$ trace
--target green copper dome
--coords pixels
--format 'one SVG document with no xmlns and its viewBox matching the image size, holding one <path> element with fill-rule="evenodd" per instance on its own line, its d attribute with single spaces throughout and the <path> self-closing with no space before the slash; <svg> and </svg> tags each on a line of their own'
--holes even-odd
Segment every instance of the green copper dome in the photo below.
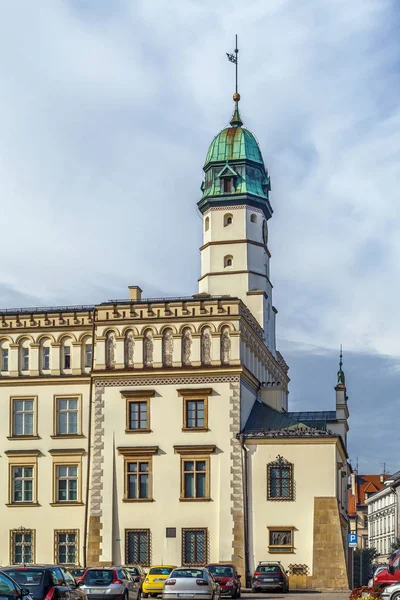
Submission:
<svg viewBox="0 0 400 600">
<path fill-rule="evenodd" d="M 204 166 L 204 179 L 201 186 L 202 197 L 198 204 L 199 209 L 203 212 L 212 206 L 237 205 L 245 204 L 257 207 L 262 209 L 267 219 L 272 216 L 272 209 L 269 201 L 270 181 L 257 140 L 253 134 L 244 127 L 239 113 L 238 102 L 236 100 L 234 113 L 230 122 L 231 126 L 224 129 L 214 138 L 208 150 Z"/>
<path fill-rule="evenodd" d="M 215 137 L 210 146 L 206 157 L 205 166 L 210 162 L 215 162 L 222 161 L 227 162 L 234 160 L 246 159 L 263 164 L 263 158 L 257 142 L 253 134 L 245 128 L 239 127 L 228 127 L 223 130 Z"/>
</svg>

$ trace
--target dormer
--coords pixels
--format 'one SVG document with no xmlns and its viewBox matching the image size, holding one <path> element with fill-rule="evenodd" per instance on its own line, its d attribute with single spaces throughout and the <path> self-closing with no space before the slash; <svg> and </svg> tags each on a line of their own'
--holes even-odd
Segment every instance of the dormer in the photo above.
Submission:
<svg viewBox="0 0 400 600">
<path fill-rule="evenodd" d="M 220 181 L 220 189 L 222 194 L 228 194 L 235 193 L 236 189 L 237 181 L 239 176 L 237 172 L 227 163 L 217 175 L 217 179 L 218 177 Z"/>
</svg>

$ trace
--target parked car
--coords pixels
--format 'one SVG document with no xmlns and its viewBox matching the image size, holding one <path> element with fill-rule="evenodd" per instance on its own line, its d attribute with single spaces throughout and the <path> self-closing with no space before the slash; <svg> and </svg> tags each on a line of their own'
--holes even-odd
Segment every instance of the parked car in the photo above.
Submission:
<svg viewBox="0 0 400 600">
<path fill-rule="evenodd" d="M 14 600 L 18 599 L 23 600 L 32 600 L 29 589 L 25 587 L 22 587 L 8 575 L 6 573 L 0 572 L 0 597 L 9 600 Z"/>
<path fill-rule="evenodd" d="M 235 565 L 231 563 L 215 563 L 206 565 L 206 569 L 211 573 L 215 580 L 220 585 L 221 595 L 227 595 L 233 598 L 241 598 L 241 586 L 240 575 L 238 575 Z"/>
<path fill-rule="evenodd" d="M 373 574 L 371 578 L 368 582 L 368 587 L 373 587 L 374 585 L 374 577 L 376 577 L 381 571 L 388 570 L 388 565 L 378 565 L 374 570 Z"/>
<path fill-rule="evenodd" d="M 67 570 L 73 577 L 78 584 L 79 581 L 83 576 L 86 570 L 85 568 L 79 567 L 70 567 L 72 568 L 68 568 Z"/>
<path fill-rule="evenodd" d="M 283 568 L 280 562 L 261 561 L 258 565 L 251 580 L 251 585 L 253 593 L 274 589 L 286 593 L 289 591 L 289 580 L 286 572 Z"/>
<path fill-rule="evenodd" d="M 151 566 L 146 576 L 142 586 L 142 594 L 143 598 L 147 598 L 150 594 L 151 597 L 157 597 L 157 595 L 161 594 L 164 587 L 165 582 L 168 578 L 170 574 L 177 566 L 166 565 L 161 566 Z"/>
<path fill-rule="evenodd" d="M 135 581 L 140 582 L 141 588 L 144 580 L 146 576 L 146 574 L 142 566 L 140 565 L 129 565 L 131 566 L 126 566 L 124 567 L 133 578 Z"/>
<path fill-rule="evenodd" d="M 400 581 L 399 583 L 393 584 L 384 588 L 382 592 L 381 599 L 384 600 L 400 600 Z"/>
<path fill-rule="evenodd" d="M 104 598 L 104 595 L 113 596 L 114 600 L 139 600 L 141 591 L 141 586 L 140 582 L 134 580 L 128 571 L 123 567 L 104 567 L 100 568 L 88 568 L 79 584 L 81 589 L 85 594 L 89 600 L 99 600 Z"/>
<path fill-rule="evenodd" d="M 30 594 L 34 600 L 84 600 L 85 596 L 78 586 L 71 574 L 59 566 L 43 566 L 37 565 L 23 566 L 19 565 L 17 566 L 10 566 L 2 568 L 2 571 L 8 575 L 22 587 L 29 589 Z"/>
<path fill-rule="evenodd" d="M 221 595 L 220 591 L 220 587 L 206 568 L 184 567 L 180 567 L 173 570 L 165 583 L 162 595 L 163 600 L 167 600 L 199 598 L 206 600 L 220 600 Z"/>
<path fill-rule="evenodd" d="M 382 588 L 393 584 L 400 583 L 400 553 L 396 553 L 394 557 L 389 563 L 387 569 L 379 570 L 381 571 L 376 570 L 373 576 L 373 585 L 379 588 Z"/>
</svg>

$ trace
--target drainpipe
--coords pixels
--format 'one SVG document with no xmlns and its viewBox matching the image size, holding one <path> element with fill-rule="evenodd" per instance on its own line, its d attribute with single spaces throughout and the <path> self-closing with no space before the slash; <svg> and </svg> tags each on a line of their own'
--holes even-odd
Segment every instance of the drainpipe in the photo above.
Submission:
<svg viewBox="0 0 400 600">
<path fill-rule="evenodd" d="M 248 513 L 248 457 L 247 459 L 248 449 L 245 445 L 245 435 L 240 433 L 240 442 L 242 451 L 243 471 L 243 489 L 244 511 L 244 535 L 245 557 L 245 584 L 247 588 L 248 586 L 250 577 L 249 566 L 249 548 Z"/>
<path fill-rule="evenodd" d="M 89 510 L 90 488 L 91 455 L 91 443 L 92 421 L 93 388 L 93 373 L 94 367 L 95 345 L 95 328 L 96 308 L 92 312 L 92 352 L 90 370 L 89 406 L 88 409 L 88 433 L 87 456 L 86 494 L 85 503 L 84 529 L 83 544 L 83 567 L 87 568 L 87 548 L 88 526 Z"/>
</svg>

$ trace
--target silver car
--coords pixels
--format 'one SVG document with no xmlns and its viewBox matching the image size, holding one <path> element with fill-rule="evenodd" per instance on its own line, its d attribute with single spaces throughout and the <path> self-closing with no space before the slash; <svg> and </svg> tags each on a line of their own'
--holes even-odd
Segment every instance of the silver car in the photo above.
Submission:
<svg viewBox="0 0 400 600">
<path fill-rule="evenodd" d="M 163 589 L 162 596 L 163 600 L 171 600 L 199 598 L 206 600 L 220 600 L 220 586 L 214 579 L 208 570 L 204 568 L 188 567 L 180 567 L 173 570 L 166 581 Z"/>
<path fill-rule="evenodd" d="M 105 596 L 109 597 L 112 596 L 112 600 L 139 600 L 141 586 L 140 582 L 134 580 L 132 576 L 122 567 L 110 567 L 106 568 L 89 568 L 82 579 L 79 583 L 79 587 L 83 590 L 89 600 L 104 600 Z"/>
<path fill-rule="evenodd" d="M 396 583 L 388 586 L 383 589 L 382 594 L 381 596 L 382 600 L 400 600 L 400 583 Z"/>
</svg>

